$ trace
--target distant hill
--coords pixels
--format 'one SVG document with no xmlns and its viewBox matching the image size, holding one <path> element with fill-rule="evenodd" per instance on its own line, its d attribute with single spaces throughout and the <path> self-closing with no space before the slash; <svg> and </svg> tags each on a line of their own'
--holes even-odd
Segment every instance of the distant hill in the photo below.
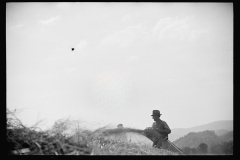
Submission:
<svg viewBox="0 0 240 160">
<path fill-rule="evenodd" d="M 218 136 L 219 135 L 224 134 L 225 131 L 232 131 L 233 129 L 233 120 L 226 120 L 222 121 L 217 121 L 210 123 L 194 127 L 188 128 L 181 128 L 171 129 L 171 134 L 169 134 L 169 139 L 170 141 L 174 141 L 183 136 L 191 132 L 199 132 L 209 130 L 214 130 Z"/>
<path fill-rule="evenodd" d="M 228 130 L 224 129 L 218 129 L 220 130 L 215 130 L 215 134 L 218 136 L 220 136 L 224 134 L 230 132 Z"/>
<path fill-rule="evenodd" d="M 212 131 L 206 130 L 208 131 L 196 132 L 191 132 L 184 136 L 172 142 L 180 148 L 187 147 L 196 148 L 198 147 L 200 143 L 204 143 L 210 146 L 220 143 L 220 139 L 219 138 L 215 133 L 216 132 Z"/>
<path fill-rule="evenodd" d="M 231 141 L 233 140 L 233 131 L 231 131 L 229 132 L 224 134 L 220 136 L 219 137 L 222 142 Z"/>
<path fill-rule="evenodd" d="M 196 148 L 198 147 L 200 143 L 204 143 L 208 145 L 208 147 L 212 146 L 213 145 L 219 144 L 223 142 L 227 142 L 233 140 L 233 131 L 231 131 L 220 136 L 217 136 L 214 131 L 206 130 L 207 131 L 197 132 L 191 132 L 184 136 L 172 142 L 180 148 L 187 147 Z"/>
</svg>

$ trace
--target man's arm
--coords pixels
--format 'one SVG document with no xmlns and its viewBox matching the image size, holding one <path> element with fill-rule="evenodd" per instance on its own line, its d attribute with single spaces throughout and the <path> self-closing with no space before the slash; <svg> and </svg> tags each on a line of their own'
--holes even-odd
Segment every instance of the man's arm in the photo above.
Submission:
<svg viewBox="0 0 240 160">
<path fill-rule="evenodd" d="M 170 134 L 171 132 L 171 130 L 166 128 L 166 129 L 161 130 L 157 129 L 160 133 Z"/>
</svg>

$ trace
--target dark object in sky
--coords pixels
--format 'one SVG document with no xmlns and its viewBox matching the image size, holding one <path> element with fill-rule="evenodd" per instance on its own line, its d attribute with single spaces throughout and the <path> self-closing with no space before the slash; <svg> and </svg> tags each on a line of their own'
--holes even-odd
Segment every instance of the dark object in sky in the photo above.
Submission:
<svg viewBox="0 0 240 160">
<path fill-rule="evenodd" d="M 74 48 L 72 48 L 72 51 L 74 51 Z"/>
</svg>

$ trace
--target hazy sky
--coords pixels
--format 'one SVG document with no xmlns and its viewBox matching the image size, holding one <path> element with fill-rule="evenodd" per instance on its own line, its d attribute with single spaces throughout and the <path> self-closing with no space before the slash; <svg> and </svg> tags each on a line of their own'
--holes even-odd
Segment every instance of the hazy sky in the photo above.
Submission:
<svg viewBox="0 0 240 160">
<path fill-rule="evenodd" d="M 25 109 L 16 115 L 27 127 L 44 118 L 46 124 L 41 127 L 51 126 L 56 119 L 71 117 L 90 122 L 96 122 L 102 124 L 115 124 L 122 123 L 123 125 L 143 129 L 152 125 L 153 120 L 151 116 L 152 110 L 157 109 L 162 113 L 161 119 L 166 121 L 171 128 L 185 128 L 220 120 L 233 120 L 233 3 L 227 3 L 7 3 L 6 8 L 7 102 L 7 107 L 12 110 L 17 109 Z M 74 52 L 70 48 L 75 48 Z"/>
</svg>

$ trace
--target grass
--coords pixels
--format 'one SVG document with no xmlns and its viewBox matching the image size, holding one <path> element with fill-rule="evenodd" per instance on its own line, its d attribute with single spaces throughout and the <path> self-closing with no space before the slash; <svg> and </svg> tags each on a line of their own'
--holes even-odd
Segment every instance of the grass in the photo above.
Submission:
<svg viewBox="0 0 240 160">
<path fill-rule="evenodd" d="M 133 143 L 125 142 L 110 140 L 110 143 L 106 145 L 103 147 L 100 146 L 102 145 L 95 144 L 93 154 L 96 155 L 177 155 L 177 153 L 174 153 L 167 150 L 154 148 L 148 145 Z"/>
<path fill-rule="evenodd" d="M 125 132 L 135 132 L 139 133 L 143 131 L 134 129 L 133 128 L 115 129 L 109 130 L 104 127 L 98 129 L 94 131 L 83 130 L 76 132 L 71 136 L 64 136 L 63 131 L 68 128 L 69 123 L 65 123 L 65 122 L 61 120 L 62 123 L 58 123 L 58 125 L 47 131 L 41 131 L 36 127 L 25 127 L 18 118 L 14 115 L 16 113 L 9 111 L 7 108 L 7 142 L 8 146 L 7 149 L 8 155 L 14 154 L 35 154 L 50 155 L 48 154 L 57 155 L 79 155 L 83 154 L 94 155 L 178 155 L 178 154 L 167 150 L 154 148 L 150 145 L 143 144 L 139 143 L 126 142 L 110 138 L 108 136 Z M 34 153 L 31 150 L 36 150 L 36 143 L 41 146 L 41 149 Z M 28 149 L 32 152 L 20 153 L 21 149 Z M 61 147 L 56 148 L 52 147 L 56 145 Z M 84 148 L 85 152 L 81 152 Z M 62 147 L 62 146 L 67 146 L 66 148 Z M 15 153 L 12 152 L 15 151 Z"/>
</svg>

